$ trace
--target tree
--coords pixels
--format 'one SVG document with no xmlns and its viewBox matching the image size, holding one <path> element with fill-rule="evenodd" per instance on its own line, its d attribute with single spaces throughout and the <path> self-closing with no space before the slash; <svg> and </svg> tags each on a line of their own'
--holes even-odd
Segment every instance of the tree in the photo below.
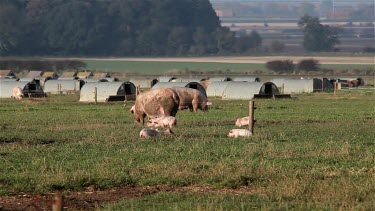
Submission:
<svg viewBox="0 0 375 211">
<path fill-rule="evenodd" d="M 284 43 L 277 40 L 273 40 L 270 44 L 270 47 L 269 47 L 272 52 L 280 52 L 284 51 L 285 47 L 285 44 Z"/>
<path fill-rule="evenodd" d="M 301 60 L 297 65 L 297 69 L 300 70 L 311 71 L 315 71 L 319 70 L 319 65 L 320 67 L 319 61 L 312 59 L 308 59 L 304 60 Z"/>
<path fill-rule="evenodd" d="M 321 24 L 318 18 L 305 15 L 299 20 L 298 24 L 303 30 L 304 37 L 303 44 L 304 48 L 308 51 L 333 51 L 336 44 L 339 44 L 338 34 L 341 31 L 337 28 Z"/>
<path fill-rule="evenodd" d="M 312 4 L 311 3 L 303 2 L 298 9 L 298 14 L 299 12 L 300 16 L 309 15 L 314 15 L 315 11 L 315 6 Z"/>
<path fill-rule="evenodd" d="M 294 68 L 294 65 L 292 60 L 273 60 L 275 61 L 270 61 L 266 63 L 266 68 L 275 72 L 280 73 L 289 73 L 293 72 Z"/>
</svg>

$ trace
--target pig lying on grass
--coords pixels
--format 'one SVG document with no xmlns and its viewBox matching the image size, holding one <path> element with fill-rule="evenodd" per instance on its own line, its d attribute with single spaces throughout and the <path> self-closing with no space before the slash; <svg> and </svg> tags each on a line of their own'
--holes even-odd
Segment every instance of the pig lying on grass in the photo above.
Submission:
<svg viewBox="0 0 375 211">
<path fill-rule="evenodd" d="M 231 138 L 246 137 L 250 137 L 252 136 L 252 132 L 250 130 L 244 129 L 234 129 L 230 130 L 227 136 Z"/>
<path fill-rule="evenodd" d="M 174 135 L 173 131 L 170 131 L 172 130 L 168 128 L 167 130 L 163 131 L 158 131 L 157 129 L 145 128 L 140 131 L 139 136 L 141 138 L 148 138 L 162 136 L 169 136 Z"/>
</svg>

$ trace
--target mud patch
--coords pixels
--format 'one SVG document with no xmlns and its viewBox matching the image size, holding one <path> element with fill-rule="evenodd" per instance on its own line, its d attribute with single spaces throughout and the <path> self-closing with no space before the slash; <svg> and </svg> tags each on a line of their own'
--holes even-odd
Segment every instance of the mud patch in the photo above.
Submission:
<svg viewBox="0 0 375 211">
<path fill-rule="evenodd" d="M 253 190 L 248 187 L 240 187 L 236 189 L 216 189 L 209 186 L 194 186 L 178 187 L 166 185 L 162 185 L 158 186 L 128 186 L 112 188 L 110 189 L 100 190 L 93 186 L 88 187 L 85 191 L 69 192 L 64 193 L 64 210 L 93 210 L 104 207 L 106 204 L 118 202 L 122 200 L 154 194 L 161 192 L 168 192 L 172 191 L 177 192 L 196 192 L 205 193 L 209 192 L 214 193 L 243 194 L 250 194 L 262 192 L 261 190 Z M 42 194 L 30 194 L 22 193 L 8 196 L 0 197 L 0 210 L 52 210 L 52 205 L 56 192 L 52 193 Z"/>
</svg>

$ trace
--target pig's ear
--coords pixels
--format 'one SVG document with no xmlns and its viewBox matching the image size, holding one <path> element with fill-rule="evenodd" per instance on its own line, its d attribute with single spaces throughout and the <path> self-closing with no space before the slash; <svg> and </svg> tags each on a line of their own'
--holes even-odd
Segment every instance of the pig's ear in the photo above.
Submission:
<svg viewBox="0 0 375 211">
<path fill-rule="evenodd" d="M 213 105 L 212 102 L 206 102 L 207 107 L 208 106 L 212 106 Z"/>
</svg>

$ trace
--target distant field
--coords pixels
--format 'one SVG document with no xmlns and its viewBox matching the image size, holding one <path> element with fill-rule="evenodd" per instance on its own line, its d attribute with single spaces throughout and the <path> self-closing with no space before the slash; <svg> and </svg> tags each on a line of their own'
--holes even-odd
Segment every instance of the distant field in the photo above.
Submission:
<svg viewBox="0 0 375 211">
<path fill-rule="evenodd" d="M 83 59 L 87 64 L 88 69 L 104 71 L 128 73 L 149 74 L 164 74 L 170 71 L 181 70 L 187 69 L 192 70 L 205 72 L 206 71 L 215 71 L 220 70 L 224 72 L 242 72 L 258 70 L 266 70 L 265 62 L 275 60 L 293 59 L 295 63 L 304 57 L 230 57 L 222 58 L 164 58 L 144 59 L 140 58 L 118 59 Z M 331 68 L 339 70 L 354 69 L 366 69 L 375 68 L 369 57 L 357 57 L 359 58 L 343 57 L 339 58 L 333 57 L 314 57 L 322 63 L 322 68 Z"/>
</svg>

